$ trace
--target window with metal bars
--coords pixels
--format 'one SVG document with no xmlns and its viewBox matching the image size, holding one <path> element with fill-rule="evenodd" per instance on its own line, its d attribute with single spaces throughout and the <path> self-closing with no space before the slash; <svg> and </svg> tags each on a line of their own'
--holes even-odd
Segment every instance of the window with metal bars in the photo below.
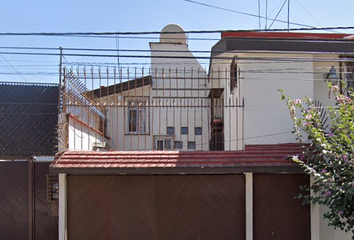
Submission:
<svg viewBox="0 0 354 240">
<path fill-rule="evenodd" d="M 154 136 L 154 149 L 157 150 L 172 150 L 173 144 L 172 146 L 173 140 L 173 136 Z"/>
<path fill-rule="evenodd" d="M 134 98 L 128 98 L 127 97 L 126 102 L 128 106 L 127 111 L 127 134 L 148 134 L 148 121 L 147 117 L 148 117 L 146 106 L 148 100 L 147 97 L 136 97 Z"/>
<path fill-rule="evenodd" d="M 58 202 L 59 196 L 59 187 L 58 174 L 47 174 L 47 201 L 50 202 Z"/>
</svg>

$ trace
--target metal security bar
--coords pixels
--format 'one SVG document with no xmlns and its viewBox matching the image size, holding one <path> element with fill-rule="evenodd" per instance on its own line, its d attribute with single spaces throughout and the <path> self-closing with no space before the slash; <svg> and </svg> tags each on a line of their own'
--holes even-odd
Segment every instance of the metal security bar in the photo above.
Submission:
<svg viewBox="0 0 354 240">
<path fill-rule="evenodd" d="M 60 123 L 60 142 L 64 142 L 62 150 L 103 150 L 107 149 L 116 150 L 132 151 L 145 150 L 181 150 L 185 151 L 234 150 L 240 149 L 243 143 L 243 101 L 240 83 L 236 85 L 230 83 L 235 77 L 230 78 L 229 69 L 212 71 L 208 75 L 203 69 L 171 68 L 140 69 L 134 68 L 99 68 L 73 67 L 63 69 L 63 111 L 67 118 L 63 120 L 66 124 Z"/>
<path fill-rule="evenodd" d="M 59 189 L 58 174 L 47 174 L 47 201 L 50 202 L 58 202 L 59 193 Z"/>
</svg>

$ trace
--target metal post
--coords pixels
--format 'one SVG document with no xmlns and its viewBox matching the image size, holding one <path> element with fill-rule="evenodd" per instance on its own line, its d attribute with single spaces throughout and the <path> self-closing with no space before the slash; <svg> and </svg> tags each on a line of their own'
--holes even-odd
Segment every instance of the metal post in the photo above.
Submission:
<svg viewBox="0 0 354 240">
<path fill-rule="evenodd" d="M 59 173 L 59 179 L 59 224 L 58 228 L 59 236 L 59 240 L 67 240 L 67 178 L 66 174 Z"/>
<path fill-rule="evenodd" d="M 265 18 L 266 18 L 265 21 L 265 29 L 267 29 L 267 25 L 268 15 L 268 0 L 266 0 L 266 5 Z"/>
<path fill-rule="evenodd" d="M 33 158 L 30 158 L 28 162 L 28 208 L 29 212 L 28 217 L 29 215 L 28 232 L 28 238 L 29 240 L 33 240 L 34 238 L 34 213 L 34 168 Z"/>
<path fill-rule="evenodd" d="M 62 58 L 63 56 L 62 55 L 63 49 L 60 45 L 59 49 L 60 51 L 59 68 L 59 81 L 58 98 L 58 114 L 62 113 L 61 112 L 61 99 L 62 83 Z"/>
<path fill-rule="evenodd" d="M 245 208 L 246 216 L 246 240 L 252 240 L 253 238 L 253 173 L 244 173 L 245 179 L 245 204 L 246 210 Z"/>
<path fill-rule="evenodd" d="M 288 33 L 290 30 L 289 24 L 290 22 L 290 0 L 288 0 Z"/>
</svg>

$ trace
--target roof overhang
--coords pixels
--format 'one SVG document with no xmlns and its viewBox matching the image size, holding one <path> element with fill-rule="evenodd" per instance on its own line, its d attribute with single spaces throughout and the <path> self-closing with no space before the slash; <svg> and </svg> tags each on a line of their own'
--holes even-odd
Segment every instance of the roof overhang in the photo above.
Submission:
<svg viewBox="0 0 354 240">
<path fill-rule="evenodd" d="M 239 52 L 262 52 L 264 53 L 269 52 L 276 53 L 274 52 L 297 53 L 308 53 L 331 54 L 336 54 L 340 55 L 353 54 L 354 50 L 354 40 L 338 39 L 304 39 L 282 38 L 253 38 L 243 37 L 241 38 L 225 38 L 221 39 L 218 43 L 213 46 L 211 54 L 211 59 L 217 59 L 219 55 L 224 53 Z"/>
<path fill-rule="evenodd" d="M 196 151 L 190 152 L 168 151 L 111 151 L 105 152 L 83 151 L 68 151 L 57 157 L 51 165 L 51 172 L 58 173 L 89 175 L 133 174 L 231 174 L 247 172 L 264 173 L 282 173 L 284 172 L 299 173 L 304 171 L 296 164 L 287 158 L 292 155 L 298 155 L 302 153 L 303 149 L 297 144 L 284 144 L 280 145 L 256 145 L 246 146 L 246 150 L 238 151 Z"/>
<path fill-rule="evenodd" d="M 95 89 L 86 93 L 87 96 L 91 96 L 92 94 L 97 98 L 105 97 L 116 94 L 142 87 L 149 86 L 151 86 L 152 82 L 152 77 L 150 75 L 134 79 L 116 84 L 114 85 L 107 86 L 103 86 L 97 89 Z"/>
</svg>

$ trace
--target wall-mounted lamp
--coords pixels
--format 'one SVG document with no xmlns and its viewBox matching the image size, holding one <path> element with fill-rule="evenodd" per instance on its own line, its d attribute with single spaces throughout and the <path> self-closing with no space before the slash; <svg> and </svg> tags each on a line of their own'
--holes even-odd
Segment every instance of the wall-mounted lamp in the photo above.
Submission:
<svg viewBox="0 0 354 240">
<path fill-rule="evenodd" d="M 326 82 L 330 82 L 334 85 L 336 85 L 338 80 L 338 76 L 336 72 L 336 70 L 334 66 L 331 66 L 331 67 L 328 73 L 325 74 L 325 80 Z"/>
</svg>

